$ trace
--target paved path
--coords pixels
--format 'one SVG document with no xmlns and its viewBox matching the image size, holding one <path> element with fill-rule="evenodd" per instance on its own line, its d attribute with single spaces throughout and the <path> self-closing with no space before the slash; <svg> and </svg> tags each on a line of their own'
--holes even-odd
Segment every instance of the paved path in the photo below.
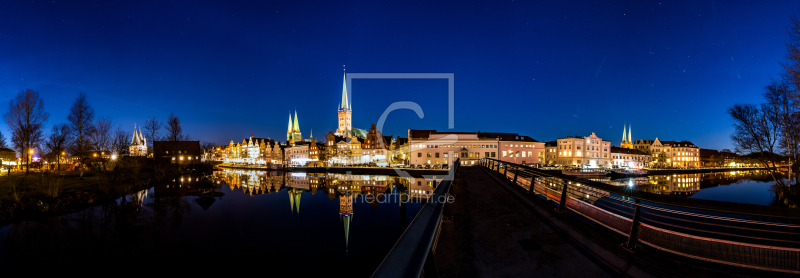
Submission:
<svg viewBox="0 0 800 278">
<path fill-rule="evenodd" d="M 442 277 L 605 277 L 615 276 L 589 258 L 566 239 L 556 233 L 538 217 L 518 201 L 497 182 L 476 166 L 459 168 L 456 185 L 453 189 L 455 203 L 446 205 L 445 212 L 453 216 L 451 220 L 444 220 L 435 255 L 436 264 Z"/>
</svg>

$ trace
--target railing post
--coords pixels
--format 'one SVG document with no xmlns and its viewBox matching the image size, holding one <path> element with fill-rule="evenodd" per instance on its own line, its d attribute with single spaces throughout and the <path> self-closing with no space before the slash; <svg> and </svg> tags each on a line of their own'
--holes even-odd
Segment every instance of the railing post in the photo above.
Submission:
<svg viewBox="0 0 800 278">
<path fill-rule="evenodd" d="M 515 167 L 513 182 L 513 184 L 517 185 L 517 179 L 519 168 L 520 167 Z"/>
<path fill-rule="evenodd" d="M 631 226 L 629 237 L 625 247 L 630 250 L 633 251 L 638 240 L 638 228 L 639 224 L 640 212 L 641 208 L 639 204 L 640 203 L 639 199 L 636 199 L 636 203 Z"/>
<path fill-rule="evenodd" d="M 564 212 L 566 209 L 567 191 L 568 187 L 568 183 L 565 182 L 564 183 L 562 179 L 563 187 L 560 201 L 559 206 L 557 209 L 558 212 Z"/>
<path fill-rule="evenodd" d="M 528 191 L 528 193 L 532 193 L 533 191 L 534 185 L 535 187 L 536 177 L 532 175 L 530 185 Z"/>
</svg>

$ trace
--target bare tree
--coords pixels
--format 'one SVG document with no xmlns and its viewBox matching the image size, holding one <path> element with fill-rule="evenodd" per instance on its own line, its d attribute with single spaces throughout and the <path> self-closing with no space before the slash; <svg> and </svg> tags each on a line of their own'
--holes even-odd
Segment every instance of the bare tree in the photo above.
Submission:
<svg viewBox="0 0 800 278">
<path fill-rule="evenodd" d="M 758 163 L 766 168 L 781 189 L 785 188 L 786 185 L 777 170 L 774 154 L 776 154 L 781 135 L 781 119 L 768 104 L 762 104 L 759 106 L 752 104 L 737 104 L 728 110 L 728 114 L 734 119 L 734 133 L 731 137 L 737 152 L 753 154 Z"/>
<path fill-rule="evenodd" d="M 153 152 L 153 166 L 154 172 L 157 172 L 157 157 L 155 153 L 154 142 L 160 139 L 160 130 L 162 127 L 162 123 L 158 121 L 155 117 L 151 117 L 153 118 L 147 120 L 144 127 L 146 132 L 145 133 L 147 138 L 152 152 Z"/>
<path fill-rule="evenodd" d="M 81 92 L 73 104 L 70 110 L 70 113 L 67 118 L 69 122 L 70 129 L 72 137 L 72 143 L 69 148 L 69 152 L 74 156 L 78 156 L 81 164 L 80 171 L 80 176 L 83 177 L 83 172 L 84 160 L 88 157 L 88 153 L 91 147 L 90 135 L 93 133 L 94 127 L 93 123 L 94 117 L 94 110 L 88 103 L 86 99 L 86 94 Z"/>
<path fill-rule="evenodd" d="M 216 145 L 212 142 L 201 142 L 200 145 L 201 149 L 204 150 L 208 150 L 214 148 Z"/>
<path fill-rule="evenodd" d="M 43 135 L 42 130 L 45 121 L 49 118 L 49 114 L 44 109 L 44 101 L 39 97 L 39 93 L 27 88 L 10 100 L 8 111 L 3 115 L 7 124 L 12 132 L 12 140 L 18 150 L 22 153 L 26 160 L 26 174 L 29 174 L 30 156 L 27 151 L 31 150 L 41 142 Z"/>
<path fill-rule="evenodd" d="M 153 148 L 153 142 L 159 140 L 160 140 L 160 130 L 162 127 L 162 123 L 158 121 L 154 116 L 153 118 L 146 120 L 144 127 L 146 132 L 145 133 L 146 138 L 149 144 L 149 147 Z"/>
<path fill-rule="evenodd" d="M 104 117 L 96 121 L 94 125 L 94 132 L 90 136 L 91 145 L 95 151 L 110 151 L 111 146 L 112 142 L 112 122 L 110 118 Z"/>
<path fill-rule="evenodd" d="M 165 127 L 167 131 L 167 134 L 165 140 L 168 141 L 173 141 L 173 142 L 185 140 L 189 136 L 184 136 L 182 132 L 182 127 L 179 118 L 172 113 L 171 113 L 168 119 L 167 123 Z"/>
<path fill-rule="evenodd" d="M 68 126 L 65 124 L 58 124 L 53 126 L 53 127 L 47 141 L 45 142 L 45 146 L 49 152 L 51 156 L 55 156 L 57 165 L 57 170 L 60 170 L 60 163 L 62 159 L 66 154 L 66 148 L 69 142 L 70 131 Z"/>
<path fill-rule="evenodd" d="M 110 155 L 112 144 L 112 122 L 110 118 L 104 117 L 95 122 L 93 130 L 94 131 L 90 136 L 91 145 L 96 152 L 100 152 L 101 161 L 103 161 L 102 156 L 105 152 L 109 152 L 109 156 Z M 106 162 L 101 162 L 102 169 L 105 170 Z"/>
<path fill-rule="evenodd" d="M 4 136 L 2 132 L 0 132 L 0 148 L 8 148 L 5 137 Z"/>
<path fill-rule="evenodd" d="M 125 131 L 118 127 L 112 136 L 113 136 L 111 151 L 117 154 L 117 157 L 121 157 L 121 156 L 129 154 L 129 149 L 131 138 L 129 133 Z"/>
</svg>

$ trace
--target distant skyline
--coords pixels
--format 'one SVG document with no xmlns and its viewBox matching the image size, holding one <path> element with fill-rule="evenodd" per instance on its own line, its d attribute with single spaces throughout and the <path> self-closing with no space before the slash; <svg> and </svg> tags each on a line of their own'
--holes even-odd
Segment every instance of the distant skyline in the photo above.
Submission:
<svg viewBox="0 0 800 278">
<path fill-rule="evenodd" d="M 302 133 L 306 139 L 312 130 L 317 140 L 337 128 L 336 109 L 341 97 L 342 69 L 355 73 L 392 72 L 455 73 L 455 131 L 516 132 L 544 142 L 567 136 L 586 136 L 594 133 L 618 146 L 622 138 L 623 123 L 632 125 L 632 139 L 690 140 L 701 148 L 733 148 L 729 137 L 734 128 L 726 110 L 736 103 L 760 103 L 764 85 L 780 74 L 791 15 L 798 11 L 800 1 L 712 1 L 646 2 L 638 1 L 579 3 L 509 1 L 480 3 L 391 1 L 210 3 L 195 1 L 113 3 L 104 1 L 33 1 L 0 3 L 0 109 L 5 113 L 11 96 L 27 88 L 40 92 L 50 116 L 45 132 L 55 124 L 64 123 L 70 106 L 80 92 L 85 92 L 98 117 L 108 117 L 129 133 L 153 116 L 164 122 L 171 112 L 181 119 L 185 132 L 195 140 L 226 144 L 252 135 L 284 141 L 289 114 L 297 110 Z M 443 80 L 353 80 L 352 101 L 354 127 L 366 129 L 395 101 L 415 101 L 426 111 L 424 120 L 407 110 L 390 114 L 384 135 L 405 136 L 408 128 L 447 130 L 447 83 Z M 10 142 L 8 126 L 2 121 L 0 130 Z"/>
</svg>

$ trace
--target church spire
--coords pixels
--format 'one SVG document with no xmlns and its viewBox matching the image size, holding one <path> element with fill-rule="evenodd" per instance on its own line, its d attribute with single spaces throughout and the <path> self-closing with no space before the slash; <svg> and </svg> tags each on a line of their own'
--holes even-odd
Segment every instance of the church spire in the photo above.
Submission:
<svg viewBox="0 0 800 278">
<path fill-rule="evenodd" d="M 287 133 L 291 133 L 293 132 L 292 117 L 291 112 L 290 115 L 288 127 Z"/>
<path fill-rule="evenodd" d="M 141 127 L 139 127 L 139 134 L 141 141 L 142 145 L 147 145 L 146 140 L 146 139 L 143 135 L 142 130 L 141 132 Z"/>
<path fill-rule="evenodd" d="M 297 113 L 295 109 L 294 121 L 293 124 L 294 132 L 300 133 L 298 132 L 300 132 L 298 120 Z"/>
<path fill-rule="evenodd" d="M 340 105 L 339 110 L 351 110 L 351 107 L 347 97 L 346 77 L 346 73 L 344 77 L 343 76 L 343 80 L 342 99 Z"/>
<path fill-rule="evenodd" d="M 622 141 L 623 143 L 627 142 L 626 135 L 626 127 L 627 126 L 623 125 L 623 132 Z"/>
<path fill-rule="evenodd" d="M 131 145 L 137 145 L 136 142 L 138 138 L 136 124 L 134 128 L 134 133 L 132 137 Z"/>
<path fill-rule="evenodd" d="M 629 123 L 628 134 L 628 141 L 631 143 L 633 143 L 631 132 L 632 129 L 630 124 Z"/>
</svg>

